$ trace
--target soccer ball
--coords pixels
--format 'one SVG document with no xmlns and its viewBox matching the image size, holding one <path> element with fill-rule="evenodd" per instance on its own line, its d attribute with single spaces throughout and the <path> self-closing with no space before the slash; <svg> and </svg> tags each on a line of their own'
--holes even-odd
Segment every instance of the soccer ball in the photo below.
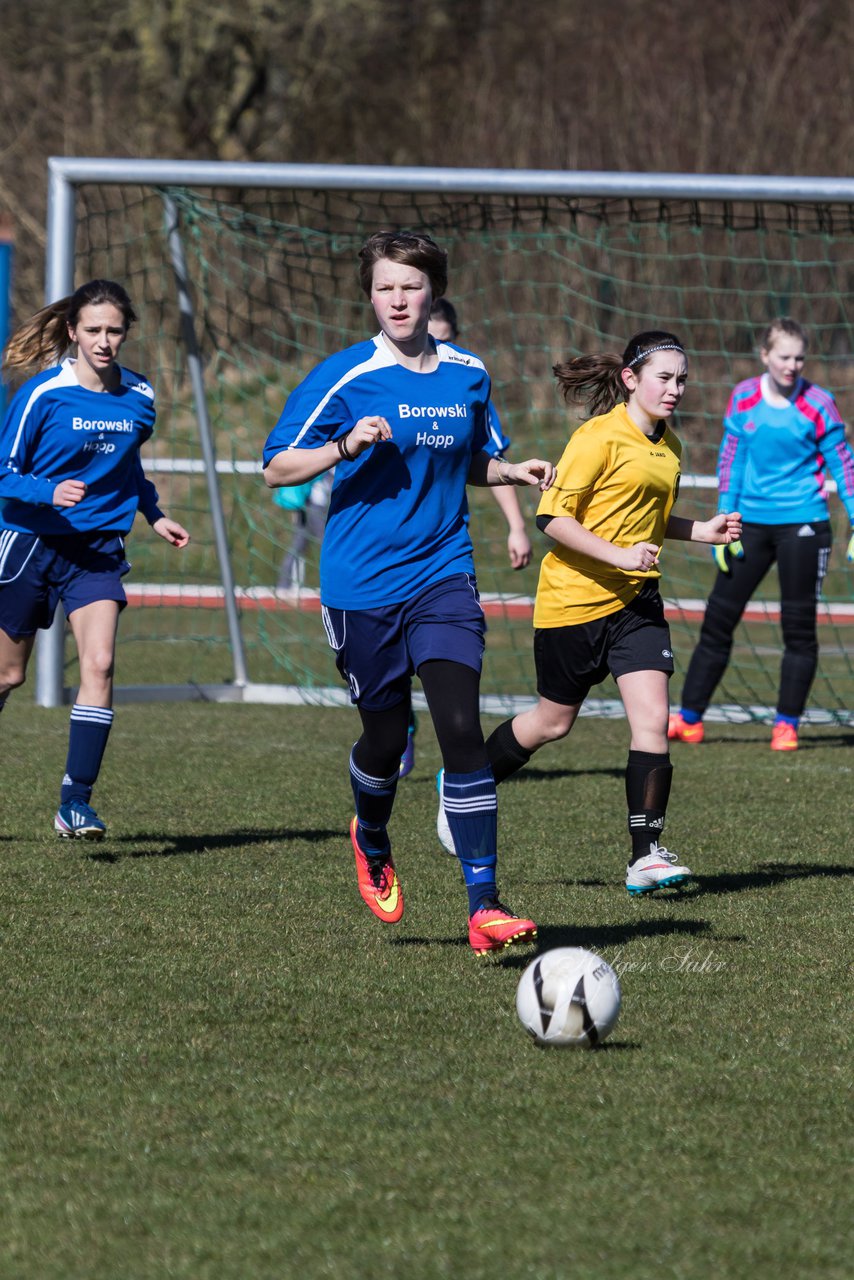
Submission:
<svg viewBox="0 0 854 1280">
<path fill-rule="evenodd" d="M 621 1004 L 621 991 L 616 973 L 600 956 L 581 948 L 564 947 L 550 950 L 537 957 L 524 971 L 518 985 L 516 997 L 517 1013 L 525 1029 L 539 1044 L 591 1048 L 602 1042 L 616 1024 Z"/>
</svg>

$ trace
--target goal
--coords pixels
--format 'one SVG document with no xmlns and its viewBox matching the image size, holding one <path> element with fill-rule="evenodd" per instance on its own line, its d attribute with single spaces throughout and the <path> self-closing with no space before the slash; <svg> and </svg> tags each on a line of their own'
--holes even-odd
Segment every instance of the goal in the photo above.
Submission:
<svg viewBox="0 0 854 1280">
<path fill-rule="evenodd" d="M 318 620 L 317 539 L 310 536 L 289 589 L 277 587 L 295 516 L 274 503 L 260 476 L 260 450 L 288 392 L 323 356 L 372 333 L 373 318 L 357 284 L 356 253 L 366 234 L 381 227 L 425 228 L 450 251 L 450 297 L 460 314 L 462 343 L 482 355 L 493 378 L 494 399 L 516 456 L 558 457 L 574 424 L 555 394 L 551 364 L 570 353 L 623 347 L 631 333 L 654 324 L 679 333 L 690 355 L 690 383 L 676 426 L 685 444 L 680 512 L 704 518 L 715 506 L 714 466 L 728 392 L 734 382 L 756 371 L 756 335 L 775 314 L 792 313 L 812 332 L 809 374 L 836 393 L 844 416 L 854 413 L 854 181 L 844 180 L 109 160 L 51 159 L 46 294 L 53 299 L 96 274 L 125 283 L 140 317 L 123 358 L 152 378 L 157 392 L 158 428 L 143 460 L 167 507 L 194 535 L 189 549 L 180 555 L 138 526 L 129 542 L 131 604 L 121 623 L 117 699 L 199 697 L 225 700 L 347 702 Z M 537 570 L 511 571 L 501 515 L 486 491 L 473 491 L 470 501 L 478 580 L 490 626 L 483 683 L 484 709 L 505 711 L 527 703 L 534 691 L 530 617 Z M 835 549 L 820 611 L 822 656 L 808 716 L 847 724 L 854 708 L 854 590 L 844 559 L 844 510 L 834 498 Z M 776 579 L 770 574 L 745 616 L 714 715 L 738 720 L 768 717 L 774 704 L 781 643 Z M 714 570 L 707 548 L 669 544 L 662 581 L 677 657 L 676 692 L 693 646 Z M 67 700 L 75 669 L 65 665 L 62 625 L 39 642 L 36 698 L 44 706 Z M 615 691 L 603 685 L 590 710 L 619 714 Z M 534 502 L 521 495 L 535 547 Z"/>
</svg>

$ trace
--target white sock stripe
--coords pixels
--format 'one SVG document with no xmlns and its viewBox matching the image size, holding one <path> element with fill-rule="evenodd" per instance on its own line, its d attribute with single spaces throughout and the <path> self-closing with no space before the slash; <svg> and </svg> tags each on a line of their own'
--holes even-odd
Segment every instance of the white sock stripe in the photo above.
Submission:
<svg viewBox="0 0 854 1280">
<path fill-rule="evenodd" d="M 387 789 L 392 783 L 396 783 L 399 779 L 399 770 L 386 779 L 377 778 L 367 774 L 358 768 L 354 763 L 351 756 L 349 767 L 351 774 L 359 784 L 367 789 L 372 790 Z"/>
<path fill-rule="evenodd" d="M 444 808 L 447 815 L 451 814 L 464 815 L 479 812 L 489 812 L 497 810 L 497 796 L 480 797 L 463 800 L 449 799 L 445 793 L 444 800 Z"/>
<path fill-rule="evenodd" d="M 113 709 L 107 708 L 92 707 L 80 704 L 74 704 L 70 717 L 72 721 L 111 724 L 114 717 Z"/>
<path fill-rule="evenodd" d="M 450 787 L 452 795 L 465 790 L 470 790 L 473 788 L 479 788 L 481 789 L 490 784 L 490 780 L 482 778 L 469 782 L 457 782 L 449 783 L 445 775 L 443 785 L 446 795 Z"/>
</svg>

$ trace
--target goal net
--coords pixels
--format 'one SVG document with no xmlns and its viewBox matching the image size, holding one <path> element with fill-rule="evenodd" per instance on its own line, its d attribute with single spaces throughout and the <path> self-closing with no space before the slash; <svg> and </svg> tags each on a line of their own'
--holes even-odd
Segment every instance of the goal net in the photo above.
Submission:
<svg viewBox="0 0 854 1280">
<path fill-rule="evenodd" d="M 494 400 L 515 456 L 558 457 L 578 420 L 558 401 L 551 365 L 571 353 L 622 349 L 631 333 L 651 326 L 674 330 L 690 354 L 689 387 L 675 425 L 685 445 L 679 512 L 704 519 L 716 508 L 714 473 L 723 412 L 733 383 L 758 371 L 757 336 L 775 314 L 792 314 L 811 331 L 808 375 L 836 393 L 844 417 L 854 412 L 852 297 L 854 277 L 854 206 L 845 199 L 672 194 L 647 174 L 645 194 L 573 193 L 569 174 L 565 192 L 531 190 L 502 173 L 502 190 L 455 190 L 445 179 L 373 190 L 336 168 L 334 183 L 292 184 L 283 166 L 280 183 L 250 186 L 231 181 L 225 165 L 219 182 L 76 181 L 75 282 L 97 275 L 125 282 L 141 317 L 123 356 L 156 383 L 159 427 L 144 460 L 167 509 L 190 528 L 194 541 L 179 555 L 137 523 L 130 544 L 132 605 L 121 621 L 119 682 L 214 689 L 234 684 L 233 648 L 212 511 L 164 221 L 164 198 L 175 212 L 189 285 L 245 665 L 244 696 L 345 699 L 318 617 L 318 534 L 304 514 L 277 506 L 258 472 L 262 446 L 290 389 L 324 356 L 375 332 L 374 317 L 358 286 L 355 255 L 366 234 L 381 227 L 426 229 L 450 251 L 449 297 L 459 312 L 462 344 L 483 356 L 493 380 Z M 487 490 L 473 490 L 469 496 L 478 581 L 490 624 L 482 692 L 497 707 L 534 693 L 530 612 L 543 545 L 534 525 L 535 499 L 520 495 L 536 555 L 530 569 L 511 570 L 502 515 Z M 848 530 L 842 505 L 833 496 L 834 550 L 820 610 L 821 660 L 809 708 L 812 718 L 846 722 L 854 705 L 854 569 L 844 563 Z M 738 720 L 766 717 L 775 704 L 781 647 L 777 580 L 772 571 L 755 596 L 737 633 L 732 662 L 717 695 L 717 715 Z M 714 574 L 709 549 L 672 542 L 663 558 L 663 585 L 678 663 L 672 694 L 677 699 Z M 305 545 L 287 584 L 280 574 L 296 531 Z M 606 711 L 617 691 L 601 688 L 599 708 Z"/>
</svg>

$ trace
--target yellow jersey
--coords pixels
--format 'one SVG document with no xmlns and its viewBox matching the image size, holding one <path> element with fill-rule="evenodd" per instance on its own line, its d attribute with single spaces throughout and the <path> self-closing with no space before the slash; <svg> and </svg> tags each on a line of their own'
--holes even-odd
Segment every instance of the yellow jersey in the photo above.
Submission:
<svg viewBox="0 0 854 1280">
<path fill-rule="evenodd" d="M 573 433 L 558 465 L 554 486 L 542 495 L 537 515 L 551 517 L 573 517 L 587 529 L 615 545 L 627 547 L 646 541 L 660 546 L 671 511 L 679 492 L 681 443 L 667 426 L 659 439 L 648 437 L 630 418 L 624 403 L 607 413 L 587 421 Z M 647 573 L 627 572 L 556 543 L 542 560 L 534 611 L 534 627 L 551 628 L 578 624 L 601 618 L 629 604 L 646 581 L 660 577 L 658 568 Z"/>
</svg>

